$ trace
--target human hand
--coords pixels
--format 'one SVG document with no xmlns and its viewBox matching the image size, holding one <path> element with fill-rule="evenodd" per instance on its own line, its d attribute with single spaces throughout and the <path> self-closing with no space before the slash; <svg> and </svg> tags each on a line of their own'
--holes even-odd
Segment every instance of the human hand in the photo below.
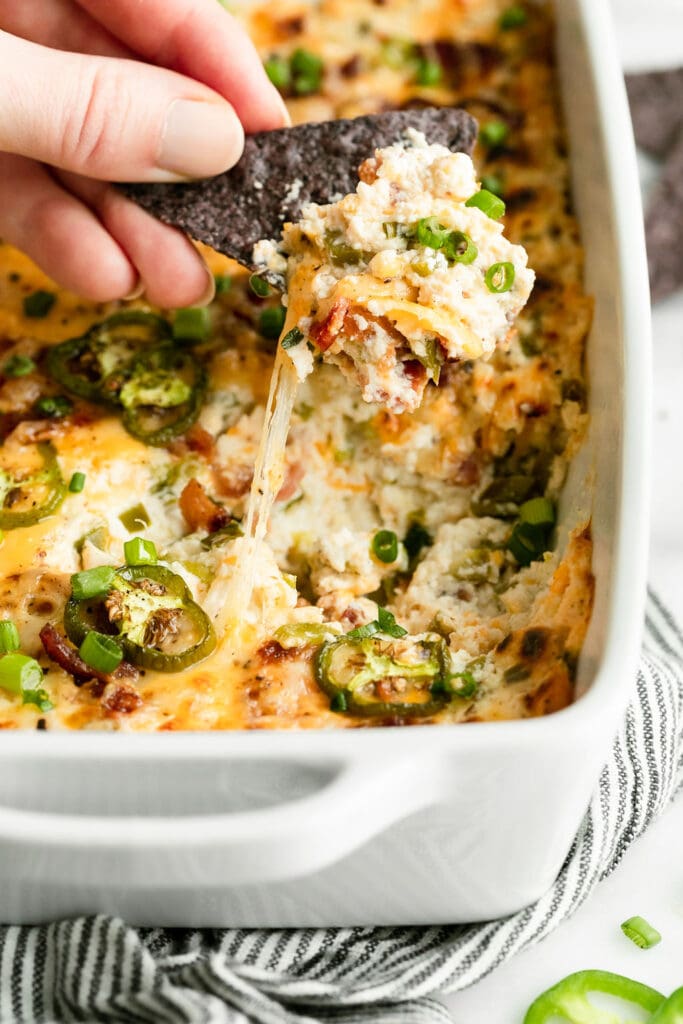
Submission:
<svg viewBox="0 0 683 1024">
<path fill-rule="evenodd" d="M 172 181 L 216 175 L 234 165 L 242 152 L 244 133 L 280 127 L 287 121 L 285 109 L 244 29 L 214 0 L 20 0 L 0 0 L 0 237 L 23 250 L 60 284 L 98 302 L 128 297 L 145 291 L 150 303 L 164 307 L 206 302 L 213 296 L 213 280 L 195 248 L 182 233 L 155 220 L 106 183 L 113 181 Z"/>
</svg>

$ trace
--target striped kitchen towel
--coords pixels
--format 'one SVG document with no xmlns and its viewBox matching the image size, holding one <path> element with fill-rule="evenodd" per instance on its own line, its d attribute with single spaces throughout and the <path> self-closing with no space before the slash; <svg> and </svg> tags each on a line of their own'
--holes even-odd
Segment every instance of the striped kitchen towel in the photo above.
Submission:
<svg viewBox="0 0 683 1024">
<path fill-rule="evenodd" d="M 627 849 L 668 804 L 683 782 L 683 635 L 656 595 L 650 592 L 642 657 L 631 704 L 584 820 L 554 886 L 537 903 L 505 919 L 482 924 L 432 928 L 365 928 L 285 930 L 134 930 L 119 919 L 102 916 L 57 922 L 43 927 L 5 927 L 0 930 L 0 979 L 0 1024 L 56 1024 L 60 1022 L 167 1022 L 171 1024 L 309 1024 L 324 1021 L 352 1024 L 438 1024 L 451 1018 L 433 996 L 473 984 L 519 951 L 541 940 L 583 903 L 595 886 L 618 865 Z"/>
</svg>

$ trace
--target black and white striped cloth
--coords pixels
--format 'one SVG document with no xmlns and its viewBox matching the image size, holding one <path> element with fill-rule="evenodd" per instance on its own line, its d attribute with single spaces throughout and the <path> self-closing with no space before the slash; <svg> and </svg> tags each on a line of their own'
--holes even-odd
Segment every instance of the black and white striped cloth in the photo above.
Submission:
<svg viewBox="0 0 683 1024">
<path fill-rule="evenodd" d="M 539 941 L 582 904 L 598 882 L 618 865 L 630 843 L 639 836 L 667 805 L 683 782 L 683 635 L 655 594 L 649 593 L 645 639 L 633 700 L 572 848 L 552 889 L 534 905 L 508 918 L 484 924 L 431 928 L 356 928 L 312 930 L 133 930 L 119 919 L 102 916 L 63 921 L 40 927 L 5 927 L 0 930 L 0 1024 L 59 1024 L 72 1021 L 189 1024 L 306 1024 L 328 1020 L 344 1024 L 445 1024 L 451 1017 L 433 996 L 467 987 L 523 949 Z"/>
</svg>

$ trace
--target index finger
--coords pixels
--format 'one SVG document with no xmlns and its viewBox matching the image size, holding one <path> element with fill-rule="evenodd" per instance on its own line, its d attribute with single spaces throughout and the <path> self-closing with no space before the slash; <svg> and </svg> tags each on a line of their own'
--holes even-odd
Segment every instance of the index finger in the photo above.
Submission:
<svg viewBox="0 0 683 1024">
<path fill-rule="evenodd" d="M 80 6 L 140 56 L 193 78 L 209 86 L 231 102 L 247 133 L 282 127 L 288 120 L 282 99 L 266 75 L 256 49 L 242 26 L 215 0 L 145 0 L 144 5 L 137 0 L 78 0 Z"/>
</svg>

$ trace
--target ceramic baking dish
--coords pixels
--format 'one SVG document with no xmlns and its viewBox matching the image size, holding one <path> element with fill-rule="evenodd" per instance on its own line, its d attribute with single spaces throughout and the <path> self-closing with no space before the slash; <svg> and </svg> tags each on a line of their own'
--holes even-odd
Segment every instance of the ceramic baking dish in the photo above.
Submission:
<svg viewBox="0 0 683 1024">
<path fill-rule="evenodd" d="M 570 708 L 543 719 L 516 722 L 355 730 L 164 735 L 5 733 L 0 744 L 0 872 L 3 921 L 28 922 L 93 910 L 121 913 L 132 924 L 246 926 L 424 923 L 471 921 L 511 913 L 539 896 L 552 881 L 567 852 L 633 686 L 644 600 L 648 493 L 649 307 L 638 177 L 623 83 L 605 0 L 563 0 L 557 3 L 559 59 L 571 145 L 575 197 L 586 251 L 587 289 L 597 300 L 588 356 L 592 423 L 586 445 L 573 466 L 561 511 L 561 532 L 592 512 L 597 586 L 593 619 L 579 668 L 580 699 Z"/>
</svg>

